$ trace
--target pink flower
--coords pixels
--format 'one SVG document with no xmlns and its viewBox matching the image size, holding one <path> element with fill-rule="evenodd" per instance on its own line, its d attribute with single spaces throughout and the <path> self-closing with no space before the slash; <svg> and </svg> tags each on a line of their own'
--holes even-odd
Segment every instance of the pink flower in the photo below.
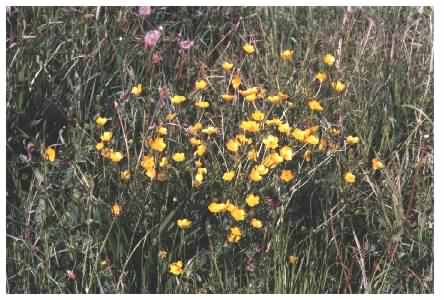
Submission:
<svg viewBox="0 0 444 300">
<path fill-rule="evenodd" d="M 151 10 L 151 6 L 139 6 L 138 10 L 138 14 L 141 16 L 148 16 L 150 15 L 152 11 Z"/>
<path fill-rule="evenodd" d="M 68 279 L 73 281 L 76 280 L 76 275 L 72 270 L 68 270 L 67 269 L 66 274 L 68 278 Z"/>
<path fill-rule="evenodd" d="M 146 49 L 153 48 L 157 43 L 160 38 L 160 34 L 161 34 L 160 30 L 159 31 L 158 29 L 149 31 L 145 34 L 144 41 L 144 48 Z"/>
<path fill-rule="evenodd" d="M 187 50 L 191 48 L 194 44 L 194 41 L 188 40 L 183 40 L 179 42 L 179 47 L 183 50 Z"/>
</svg>

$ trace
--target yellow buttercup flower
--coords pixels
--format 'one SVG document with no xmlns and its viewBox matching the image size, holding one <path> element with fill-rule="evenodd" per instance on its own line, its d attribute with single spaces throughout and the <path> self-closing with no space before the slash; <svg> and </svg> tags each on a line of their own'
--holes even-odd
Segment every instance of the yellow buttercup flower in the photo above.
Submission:
<svg viewBox="0 0 444 300">
<path fill-rule="evenodd" d="M 350 171 L 349 171 L 344 174 L 344 178 L 345 182 L 350 183 L 348 184 L 352 184 L 355 183 L 356 179 L 355 175 Z"/>
<path fill-rule="evenodd" d="M 335 57 L 332 54 L 328 53 L 325 56 L 324 54 L 323 60 L 324 64 L 329 65 L 327 66 L 331 66 L 333 65 L 335 61 Z"/>
<path fill-rule="evenodd" d="M 169 130 L 165 127 L 161 126 L 156 129 L 158 130 L 156 130 L 159 135 L 163 135 L 163 136 L 167 135 L 168 131 Z"/>
<path fill-rule="evenodd" d="M 249 88 L 245 90 L 239 91 L 240 95 L 244 97 L 249 96 L 247 95 L 257 94 L 258 92 L 258 88 L 256 87 L 251 87 L 253 88 Z"/>
<path fill-rule="evenodd" d="M 166 166 L 167 166 L 168 162 L 168 158 L 166 157 L 162 157 L 159 162 L 159 166 L 162 168 Z"/>
<path fill-rule="evenodd" d="M 189 140 L 189 141 L 192 145 L 197 146 L 202 144 L 202 140 L 194 137 L 191 137 Z"/>
<path fill-rule="evenodd" d="M 247 159 L 252 161 L 256 161 L 257 159 L 257 153 L 256 149 L 252 148 L 254 149 L 249 150 L 247 154 Z"/>
<path fill-rule="evenodd" d="M 225 210 L 230 213 L 233 211 L 237 208 L 234 204 L 229 201 L 231 200 L 227 200 L 225 204 L 224 203 L 225 207 Z"/>
<path fill-rule="evenodd" d="M 198 90 L 202 90 L 206 89 L 208 85 L 207 81 L 203 80 L 197 80 L 195 84 L 195 88 Z"/>
<path fill-rule="evenodd" d="M 352 145 L 357 144 L 361 141 L 360 140 L 359 137 L 355 137 L 355 136 L 350 135 L 348 136 L 347 136 L 346 140 L 346 144 Z"/>
<path fill-rule="evenodd" d="M 215 214 L 224 212 L 226 208 L 226 205 L 223 203 L 212 202 L 208 207 L 208 209 L 211 213 Z"/>
<path fill-rule="evenodd" d="M 250 138 L 248 138 L 243 134 L 237 134 L 235 137 L 235 138 L 239 143 L 244 145 L 246 144 L 250 144 L 254 141 Z"/>
<path fill-rule="evenodd" d="M 113 150 L 109 148 L 106 148 L 106 147 L 102 149 L 101 152 L 102 157 L 107 158 L 105 159 L 110 159 L 113 152 Z"/>
<path fill-rule="evenodd" d="M 232 181 L 236 174 L 235 171 L 231 171 L 233 170 L 225 172 L 223 176 L 223 180 L 228 182 Z"/>
<path fill-rule="evenodd" d="M 272 169 L 284 161 L 284 159 L 276 152 L 272 152 L 265 157 L 263 161 L 263 165 L 267 168 L 271 168 Z"/>
<path fill-rule="evenodd" d="M 204 155 L 207 149 L 207 146 L 204 144 L 200 144 L 202 145 L 199 145 L 194 153 L 195 156 L 199 156 L 200 157 Z"/>
<path fill-rule="evenodd" d="M 176 95 L 172 97 L 171 98 L 171 102 L 174 104 L 179 104 L 185 101 L 186 101 L 186 97 L 184 96 Z"/>
<path fill-rule="evenodd" d="M 249 43 L 245 43 L 243 46 L 243 49 L 245 53 L 249 55 L 255 52 L 255 49 L 253 45 Z"/>
<path fill-rule="evenodd" d="M 242 121 L 240 125 L 240 128 L 246 131 L 251 133 L 255 133 L 260 131 L 260 124 L 255 121 Z"/>
<path fill-rule="evenodd" d="M 309 135 L 309 136 L 305 138 L 304 142 L 308 144 L 315 145 L 319 144 L 319 138 L 313 135 Z"/>
<path fill-rule="evenodd" d="M 315 112 L 322 112 L 323 110 L 323 108 L 318 100 L 314 99 L 310 99 L 312 100 L 309 100 L 307 104 L 308 104 L 309 109 Z"/>
<path fill-rule="evenodd" d="M 182 219 L 178 219 L 177 222 L 176 221 L 178 227 L 182 229 L 187 229 L 191 227 L 192 223 L 192 221 L 186 218 Z"/>
<path fill-rule="evenodd" d="M 181 275 L 183 272 L 183 264 L 181 260 L 178 261 L 173 263 L 172 262 L 169 266 L 169 272 L 174 275 L 177 276 Z"/>
<path fill-rule="evenodd" d="M 238 73 L 234 75 L 231 81 L 231 85 L 232 85 L 234 89 L 238 89 L 241 83 L 241 79 L 240 74 L 238 74 Z"/>
<path fill-rule="evenodd" d="M 142 84 L 138 84 L 134 86 L 133 86 L 131 90 L 131 94 L 134 96 L 138 96 L 142 94 L 143 90 L 143 88 Z"/>
<path fill-rule="evenodd" d="M 224 94 L 222 97 L 224 101 L 228 102 L 232 101 L 235 97 L 234 95 Z"/>
<path fill-rule="evenodd" d="M 245 220 L 246 216 L 246 211 L 240 208 L 236 207 L 235 209 L 230 212 L 231 215 L 237 222 Z"/>
<path fill-rule="evenodd" d="M 109 142 L 112 138 L 113 135 L 112 132 L 108 131 L 107 131 L 103 132 L 103 133 L 100 138 L 103 143 Z"/>
<path fill-rule="evenodd" d="M 291 147 L 287 146 L 283 146 L 280 150 L 279 152 L 281 157 L 285 160 L 288 161 L 292 160 L 293 156 L 293 151 Z"/>
<path fill-rule="evenodd" d="M 268 136 L 262 139 L 262 143 L 265 145 L 266 149 L 275 149 L 279 147 L 279 141 L 278 137 L 272 135 L 268 135 Z"/>
<path fill-rule="evenodd" d="M 123 158 L 123 154 L 121 152 L 117 151 L 112 153 L 110 159 L 111 157 L 112 162 L 116 163 L 120 162 Z"/>
<path fill-rule="evenodd" d="M 255 121 L 261 121 L 265 118 L 265 114 L 262 112 L 257 110 L 251 114 L 251 118 Z"/>
<path fill-rule="evenodd" d="M 96 122 L 97 126 L 101 127 L 105 125 L 107 123 L 108 119 L 103 117 L 98 116 L 96 119 Z"/>
<path fill-rule="evenodd" d="M 201 100 L 196 101 L 194 104 L 195 106 L 199 108 L 204 109 L 209 107 L 209 102 L 207 101 L 205 101 L 201 99 Z"/>
<path fill-rule="evenodd" d="M 260 202 L 260 197 L 252 193 L 248 194 L 245 200 L 247 204 L 249 207 L 253 207 L 257 206 Z"/>
<path fill-rule="evenodd" d="M 224 62 L 222 66 L 224 70 L 224 71 L 228 72 L 229 71 L 233 68 L 234 65 L 233 64 L 228 62 Z"/>
<path fill-rule="evenodd" d="M 280 177 L 280 179 L 287 183 L 294 179 L 294 173 L 290 170 L 282 170 Z"/>
<path fill-rule="evenodd" d="M 260 175 L 266 175 L 268 172 L 269 171 L 267 167 L 266 168 L 263 164 L 259 164 L 261 165 L 256 166 L 256 168 Z"/>
<path fill-rule="evenodd" d="M 121 215 L 122 209 L 121 205 L 117 204 L 119 203 L 114 203 L 111 208 L 111 212 L 113 217 L 119 217 Z"/>
<path fill-rule="evenodd" d="M 44 155 L 44 159 L 53 162 L 55 160 L 56 156 L 56 152 L 55 148 L 50 146 L 46 148 L 43 157 Z"/>
<path fill-rule="evenodd" d="M 375 158 L 373 159 L 372 160 L 372 166 L 373 170 L 380 170 L 384 168 L 384 164 L 379 160 Z"/>
<path fill-rule="evenodd" d="M 208 126 L 208 127 L 202 130 L 202 133 L 204 133 L 210 136 L 217 133 L 218 129 L 217 128 L 212 126 Z"/>
<path fill-rule="evenodd" d="M 322 83 L 323 82 L 327 79 L 327 74 L 324 72 L 318 72 L 315 76 L 315 80 L 317 80 Z"/>
<path fill-rule="evenodd" d="M 298 128 L 295 128 L 292 132 L 292 137 L 295 139 L 300 142 L 304 142 L 304 141 L 306 137 L 306 133 L 305 131 Z"/>
<path fill-rule="evenodd" d="M 145 169 L 145 175 L 151 179 L 153 180 L 156 177 L 157 173 L 155 168 L 153 167 L 151 168 L 149 168 Z"/>
<path fill-rule="evenodd" d="M 235 243 L 239 242 L 240 239 L 242 235 L 241 229 L 238 227 L 231 227 L 229 231 L 229 233 L 227 239 L 229 243 Z"/>
<path fill-rule="evenodd" d="M 227 149 L 230 151 L 235 153 L 238 152 L 240 144 L 239 143 L 236 139 L 230 139 L 226 144 Z"/>
<path fill-rule="evenodd" d="M 279 126 L 283 125 L 283 121 L 281 120 L 277 117 L 272 117 L 274 118 L 270 120 L 266 120 L 265 123 L 268 126 Z"/>
<path fill-rule="evenodd" d="M 252 220 L 251 218 L 250 225 L 253 227 L 257 229 L 259 229 L 263 227 L 263 225 L 262 221 L 258 220 L 260 219 L 253 218 Z"/>
<path fill-rule="evenodd" d="M 346 86 L 344 83 L 339 80 L 335 81 L 333 81 L 331 85 L 332 85 L 332 87 L 337 93 L 341 93 L 345 90 Z"/>
<path fill-rule="evenodd" d="M 165 150 L 166 146 L 166 143 L 165 143 L 163 138 L 161 137 L 156 137 L 158 138 L 150 139 L 149 142 L 149 146 L 155 151 L 161 152 Z"/>
<path fill-rule="evenodd" d="M 284 61 L 288 61 L 292 59 L 293 58 L 294 50 L 288 49 L 287 49 L 282 52 L 281 52 L 280 56 Z"/>
<path fill-rule="evenodd" d="M 173 160 L 177 162 L 181 162 L 185 160 L 185 154 L 182 152 L 176 152 L 178 153 L 174 153 L 172 157 Z"/>
<path fill-rule="evenodd" d="M 131 174 L 129 170 L 124 170 L 126 171 L 122 171 L 121 170 L 120 175 L 121 180 L 125 182 L 129 180 L 131 176 Z"/>
<path fill-rule="evenodd" d="M 278 131 L 283 134 L 289 135 L 291 133 L 291 129 L 292 129 L 289 124 L 290 123 L 285 123 L 278 125 Z"/>
<path fill-rule="evenodd" d="M 310 162 L 312 158 L 312 152 L 310 150 L 306 150 L 304 153 L 303 157 L 305 161 Z"/>
<path fill-rule="evenodd" d="M 145 155 L 141 162 L 141 166 L 146 170 L 150 169 L 155 167 L 155 161 L 154 156 L 150 155 Z"/>
<path fill-rule="evenodd" d="M 105 146 L 103 142 L 100 142 L 96 144 L 96 149 L 97 151 L 101 151 L 104 147 Z"/>
<path fill-rule="evenodd" d="M 255 102 L 257 98 L 257 94 L 255 93 L 251 94 L 250 94 L 244 97 L 245 101 L 250 102 L 250 103 Z"/>
<path fill-rule="evenodd" d="M 191 133 L 191 134 L 196 135 L 202 130 L 203 126 L 200 122 L 198 122 L 196 123 L 187 130 Z"/>
</svg>

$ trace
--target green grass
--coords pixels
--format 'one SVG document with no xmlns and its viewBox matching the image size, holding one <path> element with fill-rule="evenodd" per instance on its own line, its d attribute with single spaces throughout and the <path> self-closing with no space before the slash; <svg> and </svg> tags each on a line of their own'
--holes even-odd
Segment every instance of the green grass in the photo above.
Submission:
<svg viewBox="0 0 444 300">
<path fill-rule="evenodd" d="M 180 7 L 156 7 L 149 17 L 138 16 L 136 8 L 22 7 L 13 9 L 7 18 L 7 293 L 433 293 L 433 10 L 427 6 L 421 11 L 414 7 L 354 8 L 348 12 L 344 7 Z M 253 86 L 264 87 L 270 96 L 281 90 L 289 95 L 289 103 L 272 106 L 262 100 L 256 100 L 256 108 L 268 114 L 285 118 L 293 128 L 320 125 L 320 137 L 329 137 L 326 129 L 333 124 L 341 130 L 340 136 L 329 140 L 339 148 L 326 153 L 311 145 L 303 145 L 268 128 L 296 153 L 294 159 L 281 165 L 297 171 L 297 179 L 290 185 L 279 180 L 280 165 L 259 183 L 250 182 L 247 175 L 253 164 L 228 152 L 224 144 L 239 131 L 239 123 L 251 114 L 253 106 L 239 99 L 232 104 L 223 103 L 221 96 L 228 89 L 230 74 L 224 75 L 221 65 L 225 59 L 241 69 L 242 89 Z M 169 157 L 168 181 L 149 180 L 140 165 L 142 157 L 152 152 L 145 142 L 162 122 L 168 129 L 166 153 Z M 248 213 L 264 221 L 262 230 L 252 229 L 247 222 L 236 222 L 228 216 L 210 214 L 207 207 L 212 200 L 230 200 L 243 207 L 245 195 L 251 192 L 261 195 L 262 202 Z M 196 172 L 187 128 L 198 121 L 220 128 L 216 137 L 207 139 L 208 150 L 201 160 L 208 171 L 202 187 L 191 186 Z M 112 118 L 104 128 L 113 132 L 112 147 L 126 156 L 119 164 L 111 164 L 94 149 L 102 131 L 94 122 L 97 115 Z M 330 78 L 343 80 L 347 87 L 344 93 L 337 95 L 325 84 L 320 90 L 313 78 L 319 70 L 325 70 Z M 168 123 L 164 118 L 173 106 L 160 96 L 160 88 L 188 97 L 187 102 L 175 108 L 176 120 Z M 144 33 L 158 26 L 163 26 L 162 36 L 154 49 L 143 49 Z M 228 228 L 236 224 L 243 230 L 239 243 L 227 243 Z M 325 111 L 314 114 L 307 109 L 307 100 L 316 95 Z M 212 105 L 202 113 L 190 103 L 202 94 Z M 54 162 L 44 160 L 40 153 L 49 145 L 55 145 L 57 154 Z M 178 34 L 195 42 L 191 49 L 181 52 L 176 41 Z M 183 260 L 184 272 L 177 277 L 169 272 L 169 263 Z M 227 184 L 221 177 L 228 168 L 237 170 L 237 180 Z M 201 78 L 208 79 L 209 88 L 202 92 L 194 92 L 194 82 Z M 242 44 L 255 41 L 256 52 L 248 57 L 242 53 Z M 321 61 L 325 53 L 335 54 L 336 64 L 328 69 Z M 144 86 L 143 95 L 124 97 L 137 82 Z M 194 221 L 190 229 L 180 230 L 175 221 L 185 217 Z M 279 58 L 281 50 L 294 49 L 294 61 L 286 62 Z M 356 184 L 344 184 L 343 175 L 349 169 L 356 175 Z M 177 151 L 186 152 L 186 162 L 174 163 L 170 156 Z M 359 136 L 360 144 L 345 147 L 343 140 L 349 135 Z M 128 183 L 120 181 L 119 172 L 129 168 L 133 174 Z M 371 160 L 376 157 L 383 161 L 385 169 L 372 171 Z M 116 201 L 123 207 L 120 217 L 111 216 L 111 207 Z M 267 196 L 282 203 L 276 210 L 266 204 Z M 312 162 L 303 162 L 303 154 L 307 148 L 313 151 Z M 151 64 L 154 51 L 163 57 L 159 65 Z M 300 257 L 296 264 L 288 264 L 289 255 Z M 26 147 L 31 144 L 35 146 L 29 161 Z M 67 278 L 67 270 L 75 271 L 76 280 Z M 159 257 L 160 250 L 167 250 L 166 258 Z"/>
</svg>

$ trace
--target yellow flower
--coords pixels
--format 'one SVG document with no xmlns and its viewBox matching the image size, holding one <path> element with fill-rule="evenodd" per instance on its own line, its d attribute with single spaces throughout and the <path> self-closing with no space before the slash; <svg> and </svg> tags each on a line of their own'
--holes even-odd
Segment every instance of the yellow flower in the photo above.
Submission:
<svg viewBox="0 0 444 300">
<path fill-rule="evenodd" d="M 252 161 L 256 161 L 257 159 L 257 153 L 256 149 L 252 148 L 254 149 L 249 150 L 247 154 L 247 159 Z"/>
<path fill-rule="evenodd" d="M 202 141 L 200 139 L 193 137 L 192 136 L 189 140 L 189 141 L 192 145 L 197 146 L 202 144 Z"/>
<path fill-rule="evenodd" d="M 278 164 L 282 163 L 285 160 L 276 152 L 272 152 L 264 158 L 263 165 L 267 168 L 271 168 L 271 169 L 275 168 Z"/>
<path fill-rule="evenodd" d="M 243 46 L 243 49 L 246 54 L 251 54 L 255 52 L 255 49 L 253 45 L 249 43 L 245 43 Z"/>
<path fill-rule="evenodd" d="M 194 153 L 195 156 L 199 156 L 200 157 L 204 155 L 207 149 L 207 146 L 204 144 L 200 144 L 202 145 L 199 145 Z"/>
<path fill-rule="evenodd" d="M 176 95 L 172 97 L 171 98 L 171 102 L 174 104 L 179 104 L 185 101 L 186 99 L 186 97 L 184 96 Z"/>
<path fill-rule="evenodd" d="M 203 126 L 200 122 L 198 122 L 196 123 L 188 129 L 189 132 L 194 135 L 198 134 L 201 130 L 202 130 Z"/>
<path fill-rule="evenodd" d="M 142 84 L 138 84 L 134 86 L 133 86 L 131 90 L 131 94 L 135 96 L 139 96 L 143 92 L 143 88 Z"/>
<path fill-rule="evenodd" d="M 96 119 L 96 122 L 97 126 L 101 127 L 105 125 L 107 123 L 108 119 L 103 117 L 98 116 Z"/>
<path fill-rule="evenodd" d="M 235 74 L 232 79 L 231 81 L 231 85 L 232 85 L 234 89 L 238 89 L 241 83 L 241 81 L 240 74 Z"/>
<path fill-rule="evenodd" d="M 288 49 L 287 49 L 282 52 L 281 52 L 280 56 L 284 61 L 288 61 L 292 59 L 293 58 L 294 50 Z"/>
<path fill-rule="evenodd" d="M 309 162 L 310 160 L 311 162 L 312 156 L 312 152 L 310 150 L 306 150 L 304 153 L 303 157 L 305 161 Z"/>
<path fill-rule="evenodd" d="M 105 146 L 103 142 L 100 142 L 96 144 L 96 149 L 97 151 L 101 151 L 104 147 Z"/>
<path fill-rule="evenodd" d="M 117 204 L 119 203 L 114 203 L 111 208 L 111 212 L 113 217 L 117 217 L 121 215 L 122 209 L 121 205 Z"/>
<path fill-rule="evenodd" d="M 292 133 L 292 137 L 295 139 L 300 142 L 304 142 L 304 141 L 306 137 L 306 131 L 302 130 L 298 128 L 295 128 Z"/>
<path fill-rule="evenodd" d="M 251 118 L 255 121 L 261 121 L 265 118 L 265 114 L 262 112 L 257 110 L 251 114 Z"/>
<path fill-rule="evenodd" d="M 153 149 L 154 151 L 163 152 L 166 147 L 166 145 L 163 138 L 161 137 L 157 137 L 157 138 L 149 140 L 149 144 L 152 150 Z"/>
<path fill-rule="evenodd" d="M 268 172 L 269 171 L 267 167 L 266 167 L 262 164 L 261 164 L 256 167 L 256 168 L 260 175 L 263 176 L 261 175 L 266 175 Z"/>
<path fill-rule="evenodd" d="M 251 218 L 250 225 L 253 227 L 257 229 L 259 229 L 263 227 L 263 225 L 262 221 L 259 220 L 255 218 L 253 218 L 252 220 Z"/>
<path fill-rule="evenodd" d="M 224 203 L 225 207 L 225 210 L 230 213 L 237 208 L 236 207 L 236 206 L 229 201 L 231 200 L 227 200 L 225 204 Z"/>
<path fill-rule="evenodd" d="M 201 99 L 201 100 L 196 101 L 194 104 L 195 106 L 199 108 L 204 109 L 209 107 L 209 102 L 207 101 L 205 101 Z"/>
<path fill-rule="evenodd" d="M 166 157 L 162 157 L 159 163 L 159 166 L 162 168 L 166 166 L 167 166 L 168 162 L 168 158 Z"/>
<path fill-rule="evenodd" d="M 244 97 L 249 96 L 247 95 L 257 94 L 258 92 L 258 88 L 256 87 L 251 87 L 253 88 L 249 88 L 245 90 L 239 91 L 240 95 Z"/>
<path fill-rule="evenodd" d="M 176 113 L 168 113 L 165 118 L 167 121 L 171 121 L 172 120 L 176 117 Z"/>
<path fill-rule="evenodd" d="M 167 256 L 168 252 L 165 250 L 161 249 L 159 252 L 158 256 L 160 257 L 158 258 L 165 259 Z"/>
<path fill-rule="evenodd" d="M 238 152 L 240 144 L 239 143 L 236 139 L 230 139 L 226 144 L 227 149 L 230 151 L 235 153 Z"/>
<path fill-rule="evenodd" d="M 146 170 L 145 175 L 151 179 L 154 179 L 156 177 L 157 173 L 155 168 L 153 167 L 151 168 L 147 168 L 146 167 L 145 172 Z"/>
<path fill-rule="evenodd" d="M 318 100 L 314 99 L 312 99 L 308 101 L 308 105 L 309 109 L 315 112 L 319 112 L 323 111 L 323 108 Z"/>
<path fill-rule="evenodd" d="M 100 138 L 103 143 L 109 142 L 112 138 L 112 132 L 108 131 L 107 131 L 103 132 L 103 133 Z"/>
<path fill-rule="evenodd" d="M 236 174 L 235 171 L 231 171 L 233 170 L 225 172 L 223 176 L 223 180 L 228 182 L 232 181 Z"/>
<path fill-rule="evenodd" d="M 183 272 L 183 264 L 181 260 L 178 261 L 173 263 L 172 262 L 169 266 L 169 272 L 174 275 L 177 276 L 181 275 Z"/>
<path fill-rule="evenodd" d="M 182 152 L 176 152 L 178 153 L 174 153 L 172 157 L 173 160 L 177 162 L 181 162 L 185 160 L 185 154 Z"/>
<path fill-rule="evenodd" d="M 284 160 L 288 161 L 292 160 L 293 156 L 293 152 L 291 147 L 287 146 L 283 146 L 280 150 L 280 155 Z"/>
<path fill-rule="evenodd" d="M 268 172 L 268 168 L 267 168 L 263 165 L 259 165 L 254 167 L 253 167 L 249 175 L 250 180 L 256 182 L 261 181 L 263 177 L 262 176 L 267 174 Z"/>
<path fill-rule="evenodd" d="M 340 133 L 340 129 L 339 129 L 335 127 L 332 127 L 328 129 L 328 131 L 331 135 L 336 136 L 338 136 Z"/>
<path fill-rule="evenodd" d="M 150 155 L 145 155 L 141 163 L 142 168 L 144 168 L 146 170 L 151 169 L 155 167 L 155 161 L 154 156 Z"/>
<path fill-rule="evenodd" d="M 319 144 L 319 138 L 313 135 L 309 135 L 309 136 L 305 138 L 304 142 L 308 144 L 315 145 Z"/>
<path fill-rule="evenodd" d="M 348 137 L 347 135 L 346 142 L 347 144 L 351 145 L 358 144 L 360 140 L 359 137 L 355 137 L 350 135 Z"/>
<path fill-rule="evenodd" d="M 274 118 L 270 120 L 266 120 L 265 122 L 267 126 L 281 126 L 283 124 L 282 120 L 281 120 L 277 117 L 272 117 Z"/>
<path fill-rule="evenodd" d="M 202 132 L 210 136 L 217 133 L 218 130 L 216 130 L 218 129 L 212 126 L 208 126 L 208 127 L 202 130 Z"/>
<path fill-rule="evenodd" d="M 242 121 L 240 125 L 240 128 L 246 131 L 251 133 L 255 133 L 260 131 L 260 124 L 255 121 Z"/>
<path fill-rule="evenodd" d="M 328 53 L 325 56 L 324 54 L 323 60 L 324 64 L 328 65 L 329 66 L 333 65 L 335 61 L 335 57 L 332 54 Z"/>
<path fill-rule="evenodd" d="M 200 168 L 204 165 L 203 164 L 200 160 L 196 160 L 198 161 L 195 161 L 195 166 L 196 168 Z"/>
<path fill-rule="evenodd" d="M 299 260 L 299 258 L 300 257 L 291 255 L 289 256 L 288 257 L 288 263 L 292 265 L 295 264 L 297 264 Z"/>
<path fill-rule="evenodd" d="M 113 150 L 109 148 L 103 148 L 101 151 L 102 158 L 103 157 L 107 159 L 110 159 L 113 152 Z"/>
<path fill-rule="evenodd" d="M 250 144 L 254 141 L 250 138 L 248 138 L 243 134 L 237 134 L 235 137 L 237 141 L 241 144 Z"/>
<path fill-rule="evenodd" d="M 287 183 L 294 179 L 295 176 L 294 175 L 292 171 L 290 170 L 282 170 L 280 177 L 280 179 Z"/>
<path fill-rule="evenodd" d="M 353 175 L 353 173 L 349 171 L 344 174 L 344 180 L 348 183 L 352 184 L 355 183 L 356 179 L 355 175 Z"/>
<path fill-rule="evenodd" d="M 315 80 L 317 80 L 322 83 L 323 82 L 327 79 L 327 74 L 324 72 L 318 72 L 315 76 Z"/>
<path fill-rule="evenodd" d="M 241 221 L 245 220 L 246 216 L 246 211 L 240 208 L 237 207 L 230 212 L 230 213 L 233 218 L 237 221 Z"/>
<path fill-rule="evenodd" d="M 112 162 L 116 163 L 120 162 L 123 158 L 123 156 L 121 152 L 117 151 L 112 153 L 110 158 L 112 161 Z"/>
<path fill-rule="evenodd" d="M 252 193 L 251 193 L 249 194 L 248 194 L 245 200 L 248 206 L 251 207 L 257 206 L 260 202 L 260 197 Z"/>
<path fill-rule="evenodd" d="M 157 133 L 160 135 L 164 135 L 163 136 L 167 135 L 168 131 L 166 127 L 160 126 L 162 127 L 158 127 L 157 129 Z"/>
<path fill-rule="evenodd" d="M 338 80 L 337 81 L 333 81 L 332 84 L 331 83 L 333 89 L 338 93 L 342 93 L 345 89 L 346 87 L 344 83 Z"/>
<path fill-rule="evenodd" d="M 271 102 L 272 104 L 276 104 L 280 103 L 282 99 L 280 95 L 279 94 L 277 95 L 270 95 L 267 97 L 267 101 Z"/>
<path fill-rule="evenodd" d="M 192 221 L 188 219 L 184 218 L 185 219 L 178 219 L 177 222 L 177 226 L 182 229 L 187 229 L 191 227 L 192 223 Z"/>
<path fill-rule="evenodd" d="M 224 212 L 226 208 L 226 205 L 223 203 L 219 203 L 213 202 L 208 206 L 208 210 L 212 213 L 215 214 Z"/>
<path fill-rule="evenodd" d="M 384 164 L 379 160 L 375 158 L 373 159 L 372 160 L 372 166 L 373 170 L 380 170 L 384 168 Z"/>
<path fill-rule="evenodd" d="M 245 101 L 252 103 L 253 102 L 257 99 L 257 94 L 255 93 L 251 94 L 250 94 L 245 97 L 244 96 Z"/>
<path fill-rule="evenodd" d="M 224 101 L 228 102 L 232 101 L 235 97 L 234 95 L 224 94 L 222 97 Z"/>
<path fill-rule="evenodd" d="M 289 124 L 288 123 L 285 123 L 278 125 L 278 130 L 279 132 L 287 135 L 290 134 L 291 130 L 291 128 Z"/>
<path fill-rule="evenodd" d="M 275 149 L 279 147 L 279 139 L 276 137 L 272 135 L 268 135 L 268 136 L 262 139 L 262 143 L 265 145 L 266 149 Z"/>
<path fill-rule="evenodd" d="M 129 170 L 124 170 L 126 171 L 121 171 L 120 173 L 120 177 L 122 181 L 126 181 L 125 182 L 129 180 L 131 176 L 131 174 Z"/>
<path fill-rule="evenodd" d="M 234 65 L 233 64 L 228 62 L 224 62 L 222 66 L 224 70 L 224 71 L 228 72 L 229 71 L 233 68 Z"/>
<path fill-rule="evenodd" d="M 48 160 L 52 162 L 55 160 L 56 154 L 56 149 L 55 151 L 54 147 L 47 147 L 45 150 L 44 155 L 43 155 L 45 160 Z"/>
<path fill-rule="evenodd" d="M 235 243 L 239 242 L 240 239 L 242 235 L 241 229 L 238 227 L 231 227 L 229 231 L 229 233 L 227 239 L 229 243 Z"/>
<path fill-rule="evenodd" d="M 203 80 L 197 80 L 195 84 L 195 88 L 198 90 L 202 90 L 206 89 L 208 85 L 207 81 Z"/>
</svg>

